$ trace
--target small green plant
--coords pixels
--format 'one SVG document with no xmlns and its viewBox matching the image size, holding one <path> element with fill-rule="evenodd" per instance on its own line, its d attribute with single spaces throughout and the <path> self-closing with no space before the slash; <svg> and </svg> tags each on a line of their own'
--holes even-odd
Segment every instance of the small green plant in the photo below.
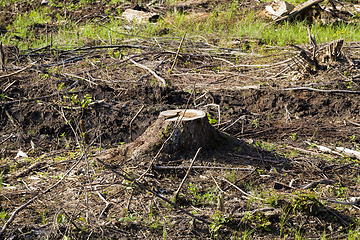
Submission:
<svg viewBox="0 0 360 240">
<path fill-rule="evenodd" d="M 42 216 L 42 221 L 43 225 L 47 224 L 47 216 L 48 208 L 47 208 L 43 211 L 45 212 L 40 212 L 41 218 Z"/>
<path fill-rule="evenodd" d="M 346 187 L 339 187 L 336 191 L 336 196 L 339 197 L 344 197 L 346 193 L 347 189 Z"/>
<path fill-rule="evenodd" d="M 218 237 L 218 233 L 221 227 L 225 224 L 229 223 L 233 221 L 233 218 L 231 217 L 224 217 L 224 214 L 221 212 L 217 211 L 212 217 L 212 221 L 213 220 L 209 226 L 210 228 L 210 233 L 212 238 L 217 239 Z"/>
<path fill-rule="evenodd" d="M 280 220 L 280 239 L 283 236 L 284 232 L 284 227 L 286 223 L 289 219 L 289 214 L 291 209 L 290 207 L 287 211 L 284 209 L 283 208 L 281 213 Z"/>
<path fill-rule="evenodd" d="M 57 224 L 60 224 L 68 222 L 68 219 L 66 215 L 64 214 L 58 214 L 56 217 Z"/>
<path fill-rule="evenodd" d="M 258 119 L 254 119 L 253 121 L 253 125 L 256 129 L 259 125 L 258 122 Z"/>
<path fill-rule="evenodd" d="M 212 119 L 210 114 L 208 113 L 207 112 L 207 116 L 210 124 L 215 124 L 219 122 L 215 119 Z"/>
<path fill-rule="evenodd" d="M 0 212 L 0 220 L 1 222 L 5 222 L 8 215 L 8 214 L 3 208 Z"/>
<path fill-rule="evenodd" d="M 159 225 L 159 219 L 158 219 L 154 221 L 150 223 L 149 222 L 148 228 L 149 226 L 150 231 L 153 231 L 157 229 Z"/>
<path fill-rule="evenodd" d="M 234 183 L 232 182 L 235 182 L 237 174 L 237 171 L 235 170 L 234 169 L 231 173 L 226 176 L 226 180 L 227 178 L 230 182 Z"/>
<path fill-rule="evenodd" d="M 7 96 L 6 95 L 2 93 L 1 95 L 0 93 L 0 97 L 1 101 L 4 101 Z"/>
<path fill-rule="evenodd" d="M 350 138 L 352 141 L 355 140 L 355 135 L 351 135 L 353 136 L 350 136 Z"/>
<path fill-rule="evenodd" d="M 292 199 L 292 207 L 293 211 L 298 211 L 312 213 L 316 212 L 319 207 L 321 204 L 317 197 L 316 197 L 315 193 L 311 192 L 300 192 L 296 191 L 293 193 L 294 197 Z"/>
<path fill-rule="evenodd" d="M 123 224 L 128 225 L 132 223 L 138 219 L 137 216 L 136 218 L 137 213 L 133 213 L 131 214 L 127 214 L 123 217 L 119 219 L 119 221 L 125 223 Z"/>
<path fill-rule="evenodd" d="M 242 147 L 235 147 L 234 150 L 238 152 L 242 152 L 243 148 L 242 150 Z"/>
<path fill-rule="evenodd" d="M 188 189 L 190 192 L 195 198 L 195 200 L 193 200 L 193 204 L 210 204 L 214 203 L 216 199 L 216 195 L 214 192 L 214 186 L 208 191 L 204 194 L 202 196 L 199 192 L 199 189 L 194 184 L 190 182 L 189 184 L 189 188 Z"/>
<path fill-rule="evenodd" d="M 359 228 L 355 229 L 350 229 L 348 232 L 348 234 L 347 239 L 350 240 L 356 240 L 360 239 L 360 232 Z"/>
<path fill-rule="evenodd" d="M 297 134 L 296 133 L 292 133 L 291 135 L 290 133 L 290 138 L 294 141 L 298 138 L 296 136 Z"/>
<path fill-rule="evenodd" d="M 84 98 L 81 100 L 80 105 L 84 108 L 90 107 L 89 106 L 92 101 L 92 98 L 89 94 L 85 94 Z"/>
</svg>

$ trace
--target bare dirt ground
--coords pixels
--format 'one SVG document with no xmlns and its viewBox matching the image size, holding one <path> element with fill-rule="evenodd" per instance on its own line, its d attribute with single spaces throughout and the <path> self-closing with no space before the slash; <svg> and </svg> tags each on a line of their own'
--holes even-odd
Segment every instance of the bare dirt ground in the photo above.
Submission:
<svg viewBox="0 0 360 240">
<path fill-rule="evenodd" d="M 174 70 L 169 72 L 181 39 L 160 37 L 144 41 L 138 39 L 103 48 L 95 40 L 77 49 L 59 50 L 50 47 L 20 51 L 18 56 L 7 61 L 8 72 L 1 73 L 1 120 L 0 124 L 2 187 L 0 196 L 1 224 L 4 230 L 1 237 L 5 239 L 173 239 L 177 238 L 194 239 L 238 239 L 245 237 L 256 239 L 295 238 L 300 236 L 305 239 L 336 239 L 347 238 L 359 219 L 357 200 L 359 188 L 359 166 L 356 158 L 340 152 L 324 152 L 322 146 L 359 150 L 360 99 L 358 42 L 344 43 L 341 54 L 333 61 L 324 63 L 315 71 L 307 71 L 300 65 L 299 51 L 292 47 L 267 46 L 260 42 L 257 52 L 243 50 L 250 39 L 239 40 L 237 48 L 219 48 L 199 38 L 186 39 Z M 157 197 L 154 192 L 170 200 L 185 175 L 186 169 L 159 169 L 165 166 L 188 166 L 196 151 L 173 155 L 163 154 L 156 159 L 155 166 L 139 181 L 153 193 L 143 189 L 111 171 L 95 159 L 112 154 L 106 161 L 114 170 L 131 178 L 137 178 L 145 172 L 154 156 L 150 155 L 138 160 L 119 160 L 116 155 L 117 149 L 130 142 L 142 134 L 157 118 L 161 111 L 186 107 L 207 110 L 214 127 L 240 139 L 243 144 L 236 148 L 222 147 L 212 150 L 201 150 L 189 175 L 177 203 L 186 213 Z M 117 7 L 127 9 L 131 5 L 96 3 L 68 13 L 76 19 L 86 16 L 99 17 L 109 9 L 114 12 Z M 158 79 L 148 71 L 135 65 L 130 59 L 152 69 L 167 82 L 167 87 L 160 87 Z M 38 1 L 16 4 L 19 12 L 29 11 L 39 5 Z M 14 14 L 1 17 L 2 28 L 15 19 Z M 44 26 L 34 25 L 32 30 L 42 35 Z M 21 149 L 29 158 L 14 158 Z M 80 150 L 77 141 L 87 150 L 86 155 Z M 3 11 L 12 12 L 13 5 Z M 28 66 L 23 72 L 11 74 Z M 187 213 L 197 215 L 197 221 Z M 6 225 L 13 213 L 13 221 Z M 263 65 L 256 68 L 247 65 Z M 144 109 L 136 116 L 142 105 Z M 89 141 L 85 142 L 84 131 Z M 54 18 L 58 12 L 54 9 Z"/>
</svg>

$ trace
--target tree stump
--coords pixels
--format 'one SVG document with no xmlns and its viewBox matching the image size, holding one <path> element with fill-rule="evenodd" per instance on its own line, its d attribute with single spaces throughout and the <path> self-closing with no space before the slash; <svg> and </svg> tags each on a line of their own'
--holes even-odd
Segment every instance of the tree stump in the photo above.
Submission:
<svg viewBox="0 0 360 240">
<path fill-rule="evenodd" d="M 161 112 L 158 119 L 139 137 L 134 141 L 123 146 L 113 155 L 117 155 L 117 158 L 128 159 L 130 158 L 134 160 L 147 158 L 145 156 L 155 156 L 158 151 L 166 140 L 168 139 L 161 152 L 165 154 L 174 156 L 181 154 L 191 153 L 201 147 L 205 150 L 212 150 L 227 146 L 228 147 L 233 146 L 234 144 L 238 145 L 240 141 L 238 139 L 227 134 L 219 131 L 210 124 L 205 111 L 191 109 L 185 110 L 178 109 L 180 110 L 170 110 Z"/>
</svg>

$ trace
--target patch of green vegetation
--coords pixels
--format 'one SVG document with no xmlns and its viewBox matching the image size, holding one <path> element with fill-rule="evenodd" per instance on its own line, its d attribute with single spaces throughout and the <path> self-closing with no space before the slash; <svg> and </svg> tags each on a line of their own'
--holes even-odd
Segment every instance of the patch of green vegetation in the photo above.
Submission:
<svg viewBox="0 0 360 240">
<path fill-rule="evenodd" d="M 212 119 L 210 114 L 208 113 L 207 112 L 207 117 L 209 121 L 210 124 L 215 124 L 219 122 L 215 119 Z"/>
<path fill-rule="evenodd" d="M 52 38 L 53 46 L 60 48 L 68 48 L 72 46 L 81 46 L 87 41 L 95 41 L 99 44 L 115 44 L 135 36 L 142 38 L 153 38 L 159 30 L 167 28 L 171 34 L 180 37 L 186 30 L 188 38 L 195 39 L 217 39 L 217 46 L 226 46 L 233 38 L 240 39 L 245 38 L 260 39 L 264 44 L 283 46 L 289 43 L 295 44 L 308 43 L 307 30 L 308 23 L 299 21 L 274 25 L 269 25 L 267 21 L 259 18 L 257 12 L 251 10 L 239 11 L 241 2 L 235 1 L 227 4 L 212 6 L 211 13 L 203 16 L 192 16 L 186 13 L 169 13 L 155 24 L 151 23 L 139 25 L 128 23 L 109 12 L 105 12 L 109 18 L 103 24 L 91 19 L 77 22 L 64 14 L 58 13 L 55 19 L 51 12 L 52 7 L 57 7 L 64 11 L 77 11 L 93 0 L 81 0 L 78 5 L 51 1 L 48 6 L 41 6 L 27 13 L 19 14 L 11 25 L 7 26 L 8 32 L 0 36 L 0 41 L 6 44 L 11 43 L 16 44 L 20 49 L 41 47 L 49 44 Z M 354 24 L 339 23 L 325 25 L 311 24 L 311 32 L 315 32 L 320 42 L 327 42 L 341 38 L 354 41 L 360 40 L 360 29 Z M 50 24 L 56 27 L 43 34 L 35 36 L 32 30 L 36 24 Z M 0 5 L 4 6 L 18 0 L 0 0 Z M 254 47 L 259 48 L 258 44 L 254 42 L 242 47 L 246 49 Z M 120 51 L 114 51 L 114 57 L 120 57 Z M 14 40 L 15 35 L 25 40 L 23 41 Z M 117 4 L 119 0 L 111 0 L 109 4 Z M 292 0 L 296 5 L 304 0 Z"/>
<path fill-rule="evenodd" d="M 215 186 L 214 186 L 208 191 L 204 194 L 202 194 L 199 192 L 199 188 L 194 185 L 196 184 L 190 183 L 188 189 L 190 192 L 195 198 L 193 201 L 193 204 L 199 204 L 206 205 L 210 205 L 215 203 L 217 198 L 215 191 Z"/>
<path fill-rule="evenodd" d="M 132 214 L 126 213 L 126 215 L 125 216 L 120 218 L 119 221 L 124 223 L 127 226 L 134 222 L 134 221 L 138 221 L 139 219 L 138 215 L 135 211 L 135 213 L 130 213 Z"/>
<path fill-rule="evenodd" d="M 233 221 L 233 218 L 231 217 L 225 217 L 223 213 L 218 211 L 217 212 L 216 211 L 212 217 L 212 221 L 213 220 L 209 226 L 210 230 L 211 237 L 214 239 L 218 239 L 219 236 L 218 235 L 220 228 L 225 224 L 229 223 Z"/>
<path fill-rule="evenodd" d="M 226 179 L 233 183 L 235 182 L 237 174 L 237 172 L 238 171 L 234 170 L 232 171 L 230 172 L 232 173 L 227 173 L 225 176 Z"/>
<path fill-rule="evenodd" d="M 262 231 L 271 231 L 270 227 L 271 223 L 269 219 L 262 213 L 258 212 L 254 214 L 250 212 L 246 212 L 241 221 L 243 224 L 254 227 Z"/>
<path fill-rule="evenodd" d="M 5 223 L 5 222 L 7 218 L 8 214 L 3 208 L 0 212 L 0 221 L 4 223 Z"/>
</svg>

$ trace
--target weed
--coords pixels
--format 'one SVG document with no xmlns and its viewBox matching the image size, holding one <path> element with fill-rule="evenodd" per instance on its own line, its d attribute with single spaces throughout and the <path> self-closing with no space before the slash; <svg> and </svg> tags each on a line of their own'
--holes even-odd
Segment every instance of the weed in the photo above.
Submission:
<svg viewBox="0 0 360 240">
<path fill-rule="evenodd" d="M 235 147 L 234 150 L 238 152 L 242 152 L 243 148 L 242 150 L 242 147 Z"/>
<path fill-rule="evenodd" d="M 267 217 L 262 213 L 258 212 L 255 214 L 254 214 L 249 211 L 250 212 L 246 212 L 241 220 L 241 221 L 247 225 L 251 226 L 255 226 L 258 229 L 262 231 L 271 231 L 270 227 L 271 223 Z"/>
<path fill-rule="evenodd" d="M 127 214 L 123 217 L 119 219 L 119 221 L 124 223 L 126 226 L 129 225 L 138 219 L 137 216 L 136 218 L 137 213 L 133 213 L 131 214 Z"/>
<path fill-rule="evenodd" d="M 203 195 L 202 196 L 199 192 L 199 190 L 193 183 L 189 183 L 189 188 L 188 188 L 190 192 L 195 198 L 195 200 L 193 200 L 193 204 L 201 204 L 205 205 L 208 204 L 212 204 L 214 203 L 216 199 L 216 195 L 214 192 L 215 186 L 214 186 L 208 191 Z"/>
<path fill-rule="evenodd" d="M 280 218 L 280 236 L 281 238 L 284 232 L 284 227 L 289 218 L 289 214 L 291 209 L 289 208 L 287 212 L 285 209 L 282 209 L 281 215 Z"/>
<path fill-rule="evenodd" d="M 235 170 L 234 169 L 231 173 L 226 176 L 226 179 L 233 183 L 235 182 L 237 174 L 237 171 Z"/>
<path fill-rule="evenodd" d="M 321 204 L 319 200 L 317 198 L 314 192 L 300 192 L 296 191 L 293 193 L 294 197 L 292 199 L 292 207 L 294 211 L 299 211 L 306 212 L 314 214 L 318 209 Z"/>
<path fill-rule="evenodd" d="M 166 229 L 166 225 L 164 220 L 163 225 L 163 240 L 166 240 L 167 238 Z"/>
<path fill-rule="evenodd" d="M 5 94 L 1 93 L 0 96 L 1 101 L 4 101 L 7 96 Z"/>
<path fill-rule="evenodd" d="M 8 214 L 4 209 L 0 211 L 0 220 L 1 222 L 5 222 L 6 218 L 7 219 Z"/>
<path fill-rule="evenodd" d="M 348 232 L 348 234 L 347 239 L 350 240 L 358 240 L 360 237 L 360 232 L 359 228 L 355 229 L 350 229 Z"/>
<path fill-rule="evenodd" d="M 219 122 L 215 119 L 212 119 L 210 114 L 208 113 L 207 112 L 207 116 L 210 124 L 215 124 Z"/>
<path fill-rule="evenodd" d="M 210 227 L 210 231 L 211 237 L 217 239 L 218 237 L 218 233 L 220 228 L 225 224 L 229 223 L 233 221 L 233 218 L 231 217 L 224 217 L 222 212 L 217 211 L 212 217 L 213 221 L 211 223 L 209 227 Z"/>
<path fill-rule="evenodd" d="M 296 136 L 297 134 L 296 133 L 292 133 L 291 135 L 290 133 L 290 138 L 294 141 L 298 138 Z"/>
<path fill-rule="evenodd" d="M 258 122 L 258 119 L 254 119 L 253 121 L 253 125 L 256 129 L 259 125 Z"/>
<path fill-rule="evenodd" d="M 84 108 L 88 108 L 91 102 L 92 102 L 92 98 L 89 94 L 85 94 L 84 98 L 81 100 L 80 105 Z"/>
<path fill-rule="evenodd" d="M 39 212 L 42 218 L 42 223 L 43 225 L 47 224 L 47 218 L 46 220 L 47 216 L 48 208 L 47 208 L 43 211 L 45 212 Z"/>
</svg>

